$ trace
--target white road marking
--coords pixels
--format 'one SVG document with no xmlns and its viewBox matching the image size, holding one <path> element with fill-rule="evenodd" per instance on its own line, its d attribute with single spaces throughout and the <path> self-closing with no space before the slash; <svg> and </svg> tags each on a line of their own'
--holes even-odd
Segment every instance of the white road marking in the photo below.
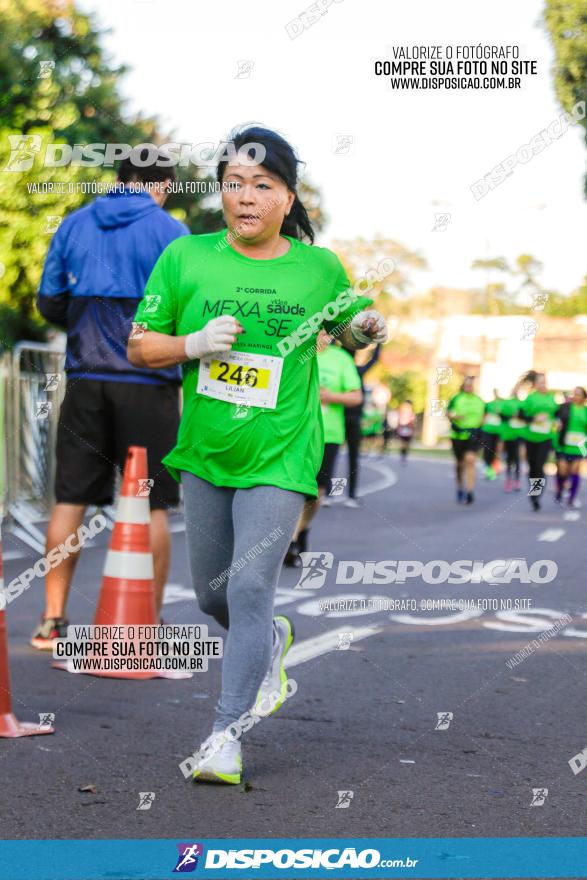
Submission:
<svg viewBox="0 0 587 880">
<path fill-rule="evenodd" d="M 352 634 L 351 644 L 379 633 L 384 627 L 375 626 L 354 627 L 341 623 L 341 627 L 295 644 L 287 655 L 284 663 L 285 667 L 292 667 L 337 649 L 339 644 L 339 637 L 342 632 Z"/>
<path fill-rule="evenodd" d="M 163 603 L 164 605 L 171 604 L 182 601 L 195 601 L 195 593 L 193 589 L 188 588 L 181 584 L 171 583 L 166 585 L 164 594 Z"/>
<path fill-rule="evenodd" d="M 2 557 L 4 562 L 19 559 L 26 558 L 29 554 L 23 551 L 19 550 L 3 550 Z"/>
<path fill-rule="evenodd" d="M 579 511 L 575 511 L 566 511 L 563 515 L 563 520 L 568 521 L 576 521 L 580 520 L 581 515 Z"/>
<path fill-rule="evenodd" d="M 538 535 L 537 540 L 543 542 L 555 542 L 559 540 L 565 533 L 564 529 L 549 528 L 545 530 Z"/>
<path fill-rule="evenodd" d="M 379 471 L 383 477 L 382 482 L 370 485 L 358 491 L 358 496 L 360 497 L 377 492 L 381 491 L 396 484 L 398 479 L 397 475 L 391 467 L 373 460 L 364 462 L 367 466 Z"/>
</svg>

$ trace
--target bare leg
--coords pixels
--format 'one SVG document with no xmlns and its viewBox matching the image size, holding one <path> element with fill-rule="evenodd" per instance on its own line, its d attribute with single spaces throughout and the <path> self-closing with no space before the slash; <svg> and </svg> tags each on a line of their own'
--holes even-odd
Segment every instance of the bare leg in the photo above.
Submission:
<svg viewBox="0 0 587 880">
<path fill-rule="evenodd" d="M 162 509 L 151 510 L 151 538 L 154 566 L 154 581 L 156 609 L 160 614 L 164 590 L 167 580 L 170 562 L 171 546 L 167 511 Z"/>
<path fill-rule="evenodd" d="M 473 492 L 475 484 L 475 478 L 476 474 L 475 470 L 476 462 L 476 456 L 474 452 L 466 452 L 464 461 L 465 469 L 465 483 L 467 492 Z"/>
<path fill-rule="evenodd" d="M 463 480 L 464 464 L 463 460 L 456 459 L 455 465 L 457 488 L 459 489 L 463 489 Z"/>
<path fill-rule="evenodd" d="M 61 618 L 65 616 L 65 610 L 68 596 L 79 554 L 79 550 L 74 550 L 58 565 L 48 571 L 45 581 L 46 595 L 46 607 L 45 618 Z M 85 505 L 59 503 L 54 506 L 48 526 L 46 544 L 46 554 L 66 541 L 69 536 L 75 533 L 82 523 L 86 508 Z"/>
<path fill-rule="evenodd" d="M 299 518 L 292 540 L 297 540 L 301 531 L 303 531 L 308 528 L 319 509 L 321 504 L 321 500 L 325 493 L 325 489 L 319 487 L 318 491 L 320 496 L 316 499 L 307 500 L 305 503 Z"/>
</svg>

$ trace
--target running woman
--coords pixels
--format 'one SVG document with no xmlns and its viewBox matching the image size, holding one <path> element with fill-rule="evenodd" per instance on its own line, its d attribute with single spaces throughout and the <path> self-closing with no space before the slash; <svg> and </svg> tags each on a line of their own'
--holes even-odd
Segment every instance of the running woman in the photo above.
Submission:
<svg viewBox="0 0 587 880">
<path fill-rule="evenodd" d="M 279 134 L 256 126 L 235 132 L 217 168 L 227 230 L 179 239 L 162 253 L 146 286 L 156 310 L 138 309 L 135 320 L 144 330 L 128 343 L 131 362 L 152 367 L 183 364 L 183 410 L 176 446 L 162 461 L 172 475 L 183 484 L 187 542 L 192 577 L 200 608 L 228 631 L 224 643 L 221 693 L 211 736 L 202 745 L 193 777 L 234 784 L 241 780 L 241 716 L 258 706 L 259 712 L 276 711 L 289 693 L 283 660 L 294 638 L 293 625 L 285 616 L 273 617 L 274 596 L 281 566 L 306 496 L 317 497 L 316 475 L 323 455 L 323 433 L 315 343 L 320 327 L 336 332 L 348 350 L 387 340 L 385 321 L 377 311 L 365 310 L 372 302 L 351 289 L 343 268 L 333 252 L 301 242 L 303 236 L 313 243 L 313 227 L 296 191 L 298 160 L 291 146 Z"/>
<path fill-rule="evenodd" d="M 521 404 L 518 394 L 520 384 L 515 384 L 510 397 L 502 400 L 501 405 L 501 436 L 504 446 L 506 465 L 506 471 L 504 483 L 504 491 L 509 494 L 512 490 L 517 492 L 521 491 L 520 472 L 520 440 L 526 424 L 518 415 Z"/>
<path fill-rule="evenodd" d="M 536 373 L 532 383 L 533 390 L 522 403 L 519 412 L 526 426 L 523 432 L 523 436 L 526 443 L 526 452 L 528 464 L 529 490 L 529 498 L 534 511 L 541 510 L 540 496 L 545 485 L 544 467 L 550 453 L 555 435 L 555 419 L 559 407 L 554 396 L 547 388 L 545 373 Z"/>
<path fill-rule="evenodd" d="M 557 415 L 560 422 L 560 429 L 556 437 L 557 457 L 557 488 L 555 498 L 557 502 L 561 502 L 566 483 L 570 483 L 567 501 L 569 507 L 574 507 L 580 484 L 580 474 L 581 462 L 587 453 L 587 408 L 585 404 L 587 393 L 583 387 L 577 386 L 574 391 L 572 400 L 560 406 Z"/>
<path fill-rule="evenodd" d="M 497 389 L 494 389 L 494 399 L 486 403 L 483 419 L 481 436 L 480 440 L 483 451 L 483 458 L 485 466 L 485 478 L 492 481 L 496 479 L 499 467 L 499 461 L 501 453 L 501 409 L 503 401 Z"/>
<path fill-rule="evenodd" d="M 474 377 L 469 376 L 464 379 L 460 391 L 448 402 L 447 413 L 451 423 L 451 436 L 453 452 L 456 462 L 457 503 L 473 504 L 474 498 L 476 455 L 479 445 L 479 431 L 485 411 L 485 403 L 479 396 L 474 393 Z"/>
<path fill-rule="evenodd" d="M 407 465 L 407 460 L 410 444 L 413 437 L 415 420 L 415 415 L 411 399 L 407 400 L 399 404 L 398 413 L 398 424 L 396 430 L 396 434 L 400 443 L 400 456 L 403 467 Z"/>
</svg>

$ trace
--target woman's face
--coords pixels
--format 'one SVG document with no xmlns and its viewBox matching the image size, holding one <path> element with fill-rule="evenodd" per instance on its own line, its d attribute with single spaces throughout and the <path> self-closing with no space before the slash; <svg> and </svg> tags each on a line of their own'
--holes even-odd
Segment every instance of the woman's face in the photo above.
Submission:
<svg viewBox="0 0 587 880">
<path fill-rule="evenodd" d="M 580 386 L 574 389 L 573 398 L 573 403 L 577 405 L 581 405 L 585 403 L 585 398 L 583 390 Z"/>
<path fill-rule="evenodd" d="M 260 165 L 241 165 L 235 162 L 227 165 L 223 179 L 223 184 L 231 187 L 222 193 L 223 210 L 225 221 L 229 229 L 237 233 L 239 239 L 252 244 L 264 242 L 279 234 L 284 218 L 289 212 L 294 200 L 294 195 L 280 178 Z"/>
<path fill-rule="evenodd" d="M 546 382 L 546 378 L 544 374 L 538 374 L 535 381 L 535 389 L 541 393 L 545 393 L 547 388 Z"/>
</svg>

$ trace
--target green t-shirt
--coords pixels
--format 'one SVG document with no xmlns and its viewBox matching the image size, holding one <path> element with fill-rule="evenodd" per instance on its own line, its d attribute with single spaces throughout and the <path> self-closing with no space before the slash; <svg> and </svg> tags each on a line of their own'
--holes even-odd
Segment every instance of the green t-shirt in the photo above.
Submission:
<svg viewBox="0 0 587 880">
<path fill-rule="evenodd" d="M 451 428 L 451 439 L 459 439 L 468 440 L 471 435 L 471 431 L 477 429 L 481 426 L 485 410 L 485 403 L 480 397 L 473 393 L 467 392 L 459 392 L 450 401 L 447 408 L 447 413 L 452 423 L 456 425 L 458 429 Z"/>
<path fill-rule="evenodd" d="M 557 450 L 565 454 L 570 455 L 584 456 L 587 451 L 587 407 L 584 405 L 577 405 L 572 402 L 569 406 L 569 416 L 564 437 L 564 446 L 557 442 L 556 446 Z M 559 434 L 556 441 L 560 441 L 560 435 Z"/>
<path fill-rule="evenodd" d="M 361 380 L 353 359 L 349 353 L 335 344 L 330 344 L 327 348 L 318 354 L 318 362 L 319 382 L 320 386 L 334 393 L 342 393 L 356 390 L 361 388 Z M 345 440 L 345 418 L 344 413 L 345 407 L 341 404 L 323 404 L 321 408 L 324 428 L 324 443 L 343 444 Z"/>
<path fill-rule="evenodd" d="M 501 417 L 502 399 L 498 398 L 488 402 L 485 406 L 485 412 L 483 417 L 482 428 L 485 433 L 492 434 L 497 434 L 501 435 L 501 429 L 502 421 Z"/>
<path fill-rule="evenodd" d="M 501 414 L 503 418 L 501 429 L 501 436 L 504 441 L 517 439 L 522 435 L 527 424 L 519 417 L 518 413 L 521 407 L 521 401 L 516 397 L 511 397 L 501 401 Z"/>
<path fill-rule="evenodd" d="M 315 342 L 320 327 L 331 330 L 371 304 L 371 300 L 347 291 L 350 285 L 338 257 L 328 249 L 307 245 L 287 236 L 291 246 L 286 254 L 270 260 L 253 259 L 238 253 L 226 242 L 226 229 L 216 233 L 178 238 L 162 252 L 151 274 L 134 320 L 154 331 L 179 336 L 202 329 L 214 316 L 231 315 L 239 320 L 246 332 L 239 336 L 231 351 L 214 359 L 193 360 L 183 364 L 183 411 L 176 445 L 162 461 L 176 480 L 184 469 L 218 486 L 246 488 L 258 485 L 270 485 L 315 496 L 317 492 L 316 477 L 323 455 L 323 436 Z M 253 394 L 269 395 L 271 388 L 277 395 L 262 406 L 249 403 Z M 230 393 L 237 403 L 217 398 Z"/>
<path fill-rule="evenodd" d="M 527 421 L 522 435 L 527 442 L 541 442 L 547 440 L 553 440 L 555 436 L 555 416 L 559 406 L 551 392 L 542 393 L 534 390 L 521 404 L 520 410 L 526 417 L 530 417 L 532 421 Z"/>
</svg>

